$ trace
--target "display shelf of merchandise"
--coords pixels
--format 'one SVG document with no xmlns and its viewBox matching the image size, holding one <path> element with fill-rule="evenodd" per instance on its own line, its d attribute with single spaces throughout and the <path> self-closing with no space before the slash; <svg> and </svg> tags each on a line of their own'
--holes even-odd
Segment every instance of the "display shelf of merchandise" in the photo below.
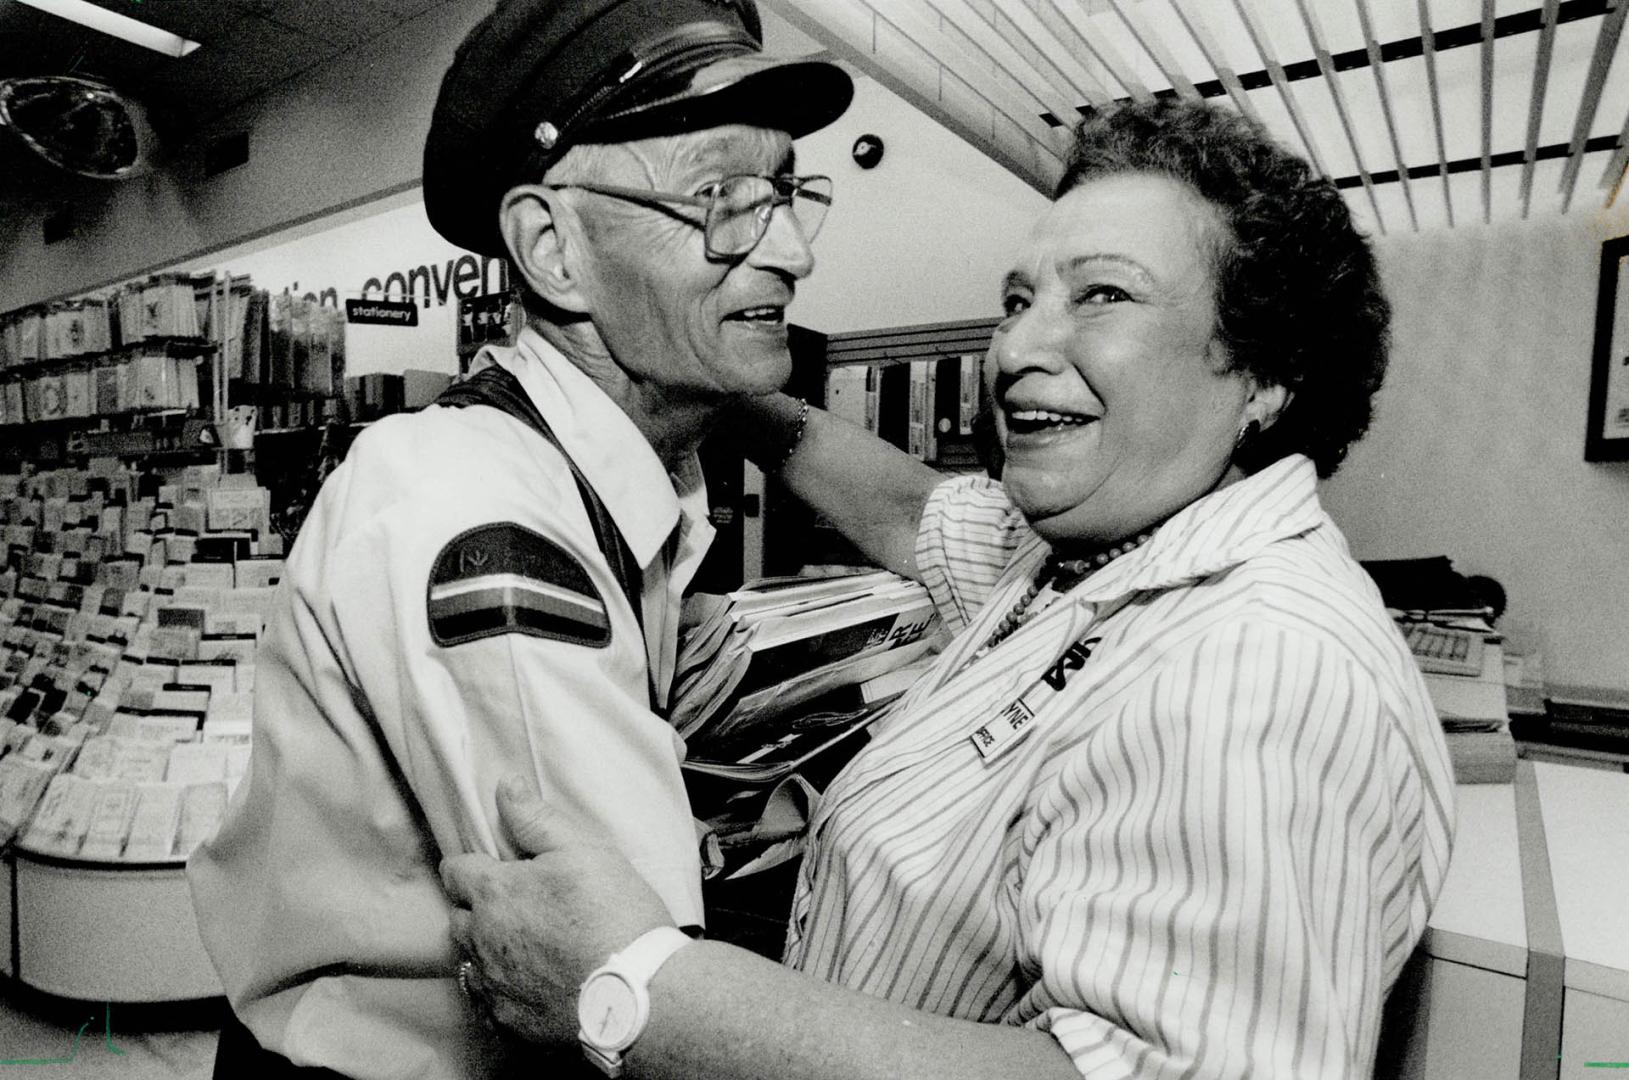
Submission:
<svg viewBox="0 0 1629 1080">
<path fill-rule="evenodd" d="M 112 429 L 80 432 L 69 438 L 67 449 L 70 454 L 81 455 L 143 456 L 162 453 L 200 454 L 218 451 L 222 447 L 214 422 L 206 418 L 188 413 L 171 413 L 151 413 L 150 421 L 124 430 Z"/>
<path fill-rule="evenodd" d="M 0 315 L 0 425 L 62 417 L 101 418 L 155 405 L 187 408 L 205 419 L 223 420 L 234 404 L 258 411 L 264 427 L 275 418 L 314 422 L 337 412 L 344 387 L 345 325 L 343 312 L 307 297 L 256 290 L 246 276 L 170 274 L 120 286 L 103 296 L 39 305 Z"/>
<path fill-rule="evenodd" d="M 81 416 L 62 416 L 0 424 L 0 438 L 30 433 L 34 431 L 53 432 L 68 430 L 94 431 L 99 430 L 113 430 L 115 421 L 125 421 L 134 426 L 151 425 L 178 421 L 183 418 L 197 418 L 193 409 L 170 406 L 153 406 L 112 414 L 96 414 Z M 96 428 L 85 428 L 87 422 L 98 424 Z"/>
<path fill-rule="evenodd" d="M 0 914 L 11 935 L 0 956 L 4 972 L 36 990 L 70 999 L 115 1002 L 162 1002 L 217 997 L 222 990 L 202 946 L 185 877 L 185 858 L 214 830 L 247 763 L 255 651 L 282 564 L 270 493 L 253 474 L 252 414 L 271 398 L 305 401 L 309 413 L 332 409 L 343 373 L 343 316 L 290 297 L 254 291 L 244 277 L 164 275 L 118 288 L 108 295 L 0 315 L 0 469 L 0 604 L 0 874 Z"/>
<path fill-rule="evenodd" d="M 186 460 L 207 461 L 216 458 L 222 449 L 214 421 L 187 410 L 165 409 L 122 415 L 116 418 L 70 418 L 35 421 L 19 425 L 0 426 L 0 472 L 18 472 L 26 469 L 49 468 L 72 463 L 84 464 L 94 457 L 152 458 L 178 465 Z"/>
<path fill-rule="evenodd" d="M 281 540 L 271 532 L 269 495 L 250 475 L 226 473 L 218 463 L 160 472 L 100 456 L 86 466 L 0 477 L 0 536 L 7 564 L 0 572 L 0 839 L 12 841 L 7 864 L 11 975 L 50 994 L 87 1000 L 156 1002 L 214 996 L 220 992 L 198 937 L 184 875 L 184 858 L 214 830 L 247 763 L 255 648 L 281 568 Z"/>
<path fill-rule="evenodd" d="M 208 414 L 212 392 L 205 360 L 210 351 L 197 355 L 177 355 L 167 349 L 138 349 L 97 367 L 81 365 L 62 373 L 0 379 L 0 426 L 7 428 L 44 422 L 68 420 L 88 424 L 129 415 L 175 410 Z"/>
<path fill-rule="evenodd" d="M 17 361 L 0 367 L 0 377 L 12 378 L 43 374 L 58 373 L 71 369 L 115 363 L 134 353 L 146 350 L 161 351 L 182 358 L 203 356 L 217 347 L 217 343 L 198 336 L 167 335 L 136 339 L 108 349 L 60 356 Z"/>
<path fill-rule="evenodd" d="M 129 282 L 102 294 L 40 304 L 0 314 L 0 369 L 42 361 L 71 360 L 149 339 L 195 338 L 207 335 L 220 300 L 224 299 L 227 283 L 214 275 L 158 274 L 138 282 Z"/>
</svg>

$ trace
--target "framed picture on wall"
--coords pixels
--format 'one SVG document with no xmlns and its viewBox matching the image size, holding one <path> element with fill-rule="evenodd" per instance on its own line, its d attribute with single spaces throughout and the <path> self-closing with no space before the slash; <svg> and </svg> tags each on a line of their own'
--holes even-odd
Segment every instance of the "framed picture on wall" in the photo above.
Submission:
<svg viewBox="0 0 1629 1080">
<path fill-rule="evenodd" d="M 1608 240 L 1603 244 L 1599 286 L 1585 461 L 1612 461 L 1629 460 L 1629 236 Z"/>
</svg>

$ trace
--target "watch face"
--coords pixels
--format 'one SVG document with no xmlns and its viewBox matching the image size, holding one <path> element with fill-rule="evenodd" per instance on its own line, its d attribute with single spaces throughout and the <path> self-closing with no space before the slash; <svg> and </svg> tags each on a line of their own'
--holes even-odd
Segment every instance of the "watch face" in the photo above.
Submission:
<svg viewBox="0 0 1629 1080">
<path fill-rule="evenodd" d="M 619 975 L 611 972 L 601 972 L 594 975 L 583 988 L 578 1001 L 579 1022 L 583 1038 L 602 1050 L 619 1051 L 632 1044 L 642 1028 L 641 1004 L 637 990 Z"/>
</svg>

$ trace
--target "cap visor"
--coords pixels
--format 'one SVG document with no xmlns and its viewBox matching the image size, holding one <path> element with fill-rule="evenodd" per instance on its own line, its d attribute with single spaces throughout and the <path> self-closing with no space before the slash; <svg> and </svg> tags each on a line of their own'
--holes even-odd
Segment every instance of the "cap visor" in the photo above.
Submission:
<svg viewBox="0 0 1629 1080">
<path fill-rule="evenodd" d="M 684 91 L 619 112 L 594 123 L 582 137 L 583 141 L 602 142 L 702 130 L 732 123 L 785 131 L 795 139 L 824 127 L 842 115 L 853 99 L 853 82 L 843 68 L 824 60 L 767 57 L 759 54 L 732 57 L 714 62 L 698 70 Z"/>
</svg>

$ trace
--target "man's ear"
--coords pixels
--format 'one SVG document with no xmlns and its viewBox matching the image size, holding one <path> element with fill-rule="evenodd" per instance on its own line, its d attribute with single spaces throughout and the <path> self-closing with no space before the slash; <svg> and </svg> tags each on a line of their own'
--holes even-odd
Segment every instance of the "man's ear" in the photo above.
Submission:
<svg viewBox="0 0 1629 1080">
<path fill-rule="evenodd" d="M 1244 405 L 1244 423 L 1257 422 L 1261 431 L 1270 428 L 1288 406 L 1293 397 L 1293 392 L 1280 384 L 1262 383 L 1252 379 L 1250 384 L 1251 388 Z"/>
<path fill-rule="evenodd" d="M 534 293 L 550 305 L 569 312 L 586 314 L 588 310 L 579 275 L 580 225 L 571 209 L 555 190 L 539 185 L 518 185 L 506 193 L 500 206 L 500 230 L 517 270 Z"/>
</svg>

